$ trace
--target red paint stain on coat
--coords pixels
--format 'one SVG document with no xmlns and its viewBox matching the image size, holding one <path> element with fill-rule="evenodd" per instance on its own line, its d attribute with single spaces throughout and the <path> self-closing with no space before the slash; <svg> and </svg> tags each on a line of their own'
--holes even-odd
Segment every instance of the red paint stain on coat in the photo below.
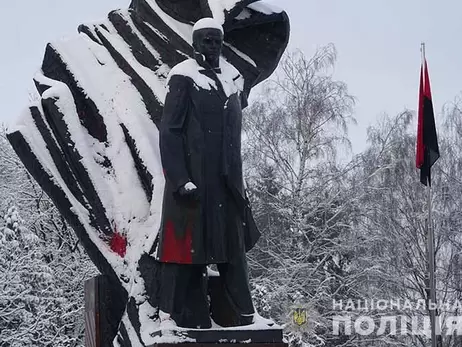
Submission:
<svg viewBox="0 0 462 347">
<path fill-rule="evenodd" d="M 188 224 L 188 227 L 186 228 L 184 236 L 180 238 L 175 233 L 175 227 L 173 221 L 168 220 L 165 224 L 163 244 L 162 247 L 162 255 L 160 261 L 163 262 L 173 263 L 188 264 L 192 264 L 192 229 Z"/>
</svg>

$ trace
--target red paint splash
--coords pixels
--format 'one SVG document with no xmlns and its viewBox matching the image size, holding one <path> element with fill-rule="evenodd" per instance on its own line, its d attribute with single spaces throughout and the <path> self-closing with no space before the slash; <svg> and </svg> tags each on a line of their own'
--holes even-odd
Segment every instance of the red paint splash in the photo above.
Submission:
<svg viewBox="0 0 462 347">
<path fill-rule="evenodd" d="M 127 244 L 127 240 L 126 237 L 120 234 L 116 231 L 114 233 L 110 242 L 110 247 L 112 251 L 113 251 L 123 258 L 125 257 L 126 253 Z"/>
<path fill-rule="evenodd" d="M 168 220 L 165 225 L 163 246 L 162 253 L 161 262 L 170 262 L 184 264 L 192 264 L 192 227 L 188 225 L 185 231 L 185 235 L 179 239 L 175 233 L 175 227 L 173 221 Z"/>
</svg>

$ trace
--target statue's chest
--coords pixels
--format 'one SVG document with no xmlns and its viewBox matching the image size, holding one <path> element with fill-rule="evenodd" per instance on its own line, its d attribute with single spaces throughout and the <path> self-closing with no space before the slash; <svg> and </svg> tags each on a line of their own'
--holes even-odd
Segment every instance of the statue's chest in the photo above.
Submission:
<svg viewBox="0 0 462 347">
<path fill-rule="evenodd" d="M 227 98 L 225 94 L 217 90 L 213 89 L 209 89 L 195 88 L 191 96 L 191 99 L 193 107 L 193 111 L 199 119 L 206 120 L 209 118 L 213 118 L 222 117 L 224 112 L 225 106 L 227 102 Z"/>
</svg>

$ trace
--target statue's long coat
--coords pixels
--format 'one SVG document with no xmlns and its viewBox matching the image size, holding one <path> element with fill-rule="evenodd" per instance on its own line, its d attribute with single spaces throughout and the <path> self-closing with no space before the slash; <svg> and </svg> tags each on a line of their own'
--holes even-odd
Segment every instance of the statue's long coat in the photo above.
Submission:
<svg viewBox="0 0 462 347">
<path fill-rule="evenodd" d="M 221 64 L 223 71 L 217 76 L 213 71 L 205 69 L 191 59 L 173 69 L 170 77 L 160 132 L 160 141 L 162 160 L 166 181 L 158 255 L 159 261 L 187 264 L 209 264 L 227 262 L 232 256 L 251 248 L 259 238 L 259 233 L 252 218 L 244 190 L 242 174 L 241 144 L 242 103 L 246 101 L 242 94 L 243 80 L 238 71 L 222 59 Z M 178 195 L 178 189 L 190 180 L 198 187 L 198 199 L 194 202 Z"/>
</svg>

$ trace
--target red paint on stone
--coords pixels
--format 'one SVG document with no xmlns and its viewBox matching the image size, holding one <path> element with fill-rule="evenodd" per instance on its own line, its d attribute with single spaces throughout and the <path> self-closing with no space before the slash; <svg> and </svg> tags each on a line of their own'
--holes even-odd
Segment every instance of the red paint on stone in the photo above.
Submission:
<svg viewBox="0 0 462 347">
<path fill-rule="evenodd" d="M 127 241 L 126 237 L 120 234 L 116 231 L 114 233 L 110 242 L 110 246 L 112 251 L 113 251 L 123 258 L 126 255 Z"/>
</svg>

